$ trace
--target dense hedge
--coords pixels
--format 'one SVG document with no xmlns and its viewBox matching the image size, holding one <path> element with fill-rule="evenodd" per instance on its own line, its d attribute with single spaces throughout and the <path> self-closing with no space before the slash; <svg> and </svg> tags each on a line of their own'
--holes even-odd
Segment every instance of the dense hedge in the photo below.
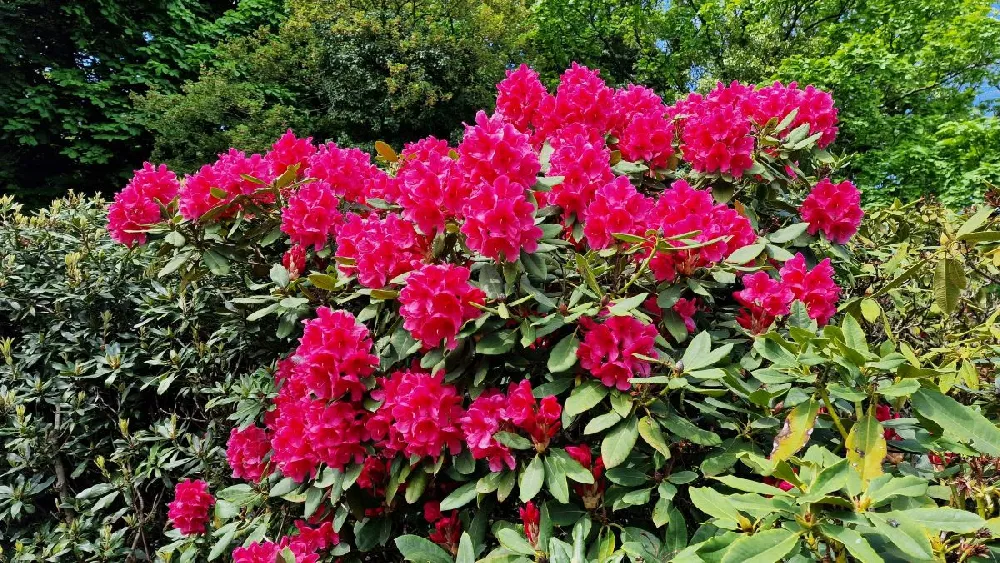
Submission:
<svg viewBox="0 0 1000 563">
<path fill-rule="evenodd" d="M 0 202 L 0 323 L 4 364 L 0 368 L 0 548 L 10 561 L 69 560 L 296 561 L 583 561 L 973 560 L 995 558 L 997 462 L 1000 451 L 996 376 L 1000 224 L 985 204 L 958 214 L 929 201 L 871 209 L 861 225 L 853 185 L 839 182 L 826 146 L 837 132 L 827 95 L 783 85 L 762 91 L 735 84 L 668 108 L 637 87 L 614 91 L 587 69 L 574 67 L 551 98 L 524 68 L 501 84 L 497 115 L 478 115 L 459 147 L 428 139 L 397 152 L 381 144 L 376 168 L 364 154 L 285 135 L 265 157 L 230 153 L 180 183 L 167 169 L 149 166 L 116 198 L 106 224 L 104 201 L 71 196 L 26 217 L 9 198 Z M 590 111 L 613 98 L 616 114 Z"/>
</svg>

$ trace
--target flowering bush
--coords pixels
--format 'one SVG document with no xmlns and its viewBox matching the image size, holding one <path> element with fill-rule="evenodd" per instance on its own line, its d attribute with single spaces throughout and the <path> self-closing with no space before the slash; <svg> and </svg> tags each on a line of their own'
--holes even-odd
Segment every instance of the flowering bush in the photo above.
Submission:
<svg viewBox="0 0 1000 563">
<path fill-rule="evenodd" d="M 313 152 L 306 141 L 285 135 L 269 155 L 225 155 L 213 169 L 261 168 L 262 177 L 239 174 L 239 188 L 209 186 L 214 203 L 193 219 L 183 208 L 205 185 L 190 178 L 179 189 L 180 212 L 140 229 L 163 263 L 160 273 L 192 286 L 244 266 L 250 295 L 232 299 L 225 306 L 244 313 L 247 328 L 276 321 L 274 341 L 287 347 L 249 377 L 259 392 L 231 399 L 227 471 L 188 475 L 208 481 L 215 516 L 202 533 L 195 524 L 208 507 L 181 483 L 174 495 L 181 503 L 160 556 L 215 559 L 229 553 L 235 561 L 398 560 L 467 563 L 481 561 L 908 560 L 965 559 L 990 552 L 995 510 L 986 500 L 987 456 L 1000 456 L 1000 430 L 970 403 L 971 384 L 942 386 L 958 366 L 914 347 L 879 316 L 914 274 L 902 274 L 861 293 L 855 283 L 871 274 L 852 253 L 861 213 L 849 183 L 829 183 L 836 161 L 823 149 L 837 132 L 832 100 L 819 90 L 776 84 L 763 89 L 736 83 L 667 106 L 642 87 L 610 88 L 596 72 L 574 64 L 552 95 L 523 67 L 499 84 L 498 112 L 477 114 L 457 149 L 433 138 L 409 145 L 401 155 L 379 144 L 379 164 L 329 144 Z M 937 315 L 949 320 L 967 284 L 957 256 L 961 245 L 996 260 L 995 221 L 986 207 L 957 229 L 940 252 Z M 973 369 L 995 356 L 985 344 L 961 359 Z M 313 206 L 315 186 L 326 184 L 337 202 Z M 942 487 L 936 482 L 961 472 L 963 487 Z M 967 332 L 989 335 L 995 314 Z"/>
</svg>

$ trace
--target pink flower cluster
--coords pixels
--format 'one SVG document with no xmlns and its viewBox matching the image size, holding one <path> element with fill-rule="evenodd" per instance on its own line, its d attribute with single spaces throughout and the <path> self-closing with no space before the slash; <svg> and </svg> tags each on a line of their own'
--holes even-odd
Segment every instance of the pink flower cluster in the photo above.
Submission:
<svg viewBox="0 0 1000 563">
<path fill-rule="evenodd" d="M 544 451 L 561 427 L 562 408 L 555 396 L 548 396 L 539 401 L 535 399 L 530 383 L 525 379 L 517 383 L 511 383 L 506 395 L 496 390 L 488 390 L 473 401 L 462 421 L 462 426 L 468 446 L 475 459 L 487 459 L 492 471 L 501 471 L 504 465 L 514 470 L 515 461 L 508 447 L 497 441 L 494 436 L 498 431 L 519 429 L 528 433 L 538 451 Z"/>
<path fill-rule="evenodd" d="M 347 396 L 351 401 L 360 401 L 366 388 L 361 379 L 370 376 L 378 365 L 378 357 L 371 353 L 373 345 L 368 329 L 348 312 L 321 307 L 316 310 L 317 318 L 305 321 L 303 335 L 293 357 L 293 368 L 292 375 L 306 392 L 319 399 L 334 400 Z"/>
<path fill-rule="evenodd" d="M 324 181 L 314 181 L 303 185 L 290 195 L 286 206 L 282 210 L 282 219 L 281 230 L 288 235 L 291 242 L 304 247 L 312 246 L 317 250 L 323 249 L 342 221 L 342 216 L 338 209 L 339 201 L 330 185 Z"/>
<path fill-rule="evenodd" d="M 280 554 L 286 547 L 291 552 L 296 563 L 317 563 L 320 557 L 318 552 L 325 550 L 339 543 L 339 536 L 333 529 L 333 521 L 322 522 L 319 526 L 312 527 L 302 520 L 298 520 L 294 523 L 298 531 L 297 535 L 284 537 L 276 543 L 272 542 L 252 542 L 247 546 L 234 549 L 232 553 L 233 563 L 274 563 L 280 560 Z"/>
<path fill-rule="evenodd" d="M 395 278 L 419 267 L 425 258 L 430 246 L 428 238 L 416 231 L 413 224 L 395 213 L 388 213 L 383 218 L 374 213 L 364 218 L 351 212 L 338 228 L 336 234 L 336 252 L 340 271 L 347 275 L 356 274 L 359 284 L 372 289 L 383 288 Z"/>
<path fill-rule="evenodd" d="M 631 387 L 630 378 L 649 376 L 651 368 L 649 361 L 636 357 L 636 354 L 654 358 L 658 356 L 655 347 L 655 340 L 658 333 L 655 327 L 630 316 L 614 316 L 599 324 L 588 320 L 581 323 L 587 331 L 577 351 L 577 355 L 581 366 L 608 387 L 615 387 L 621 390 L 627 390 Z"/>
<path fill-rule="evenodd" d="M 423 266 L 409 275 L 399 297 L 400 313 L 404 320 L 404 328 L 427 348 L 437 347 L 443 340 L 447 348 L 452 349 L 457 345 L 455 338 L 465 322 L 480 317 L 481 311 L 473 305 L 484 305 L 485 293 L 469 283 L 470 271 L 466 268 L 447 264 Z"/>
<path fill-rule="evenodd" d="M 298 171 L 296 175 L 300 177 L 304 175 L 309 158 L 316 153 L 317 149 L 312 143 L 312 138 L 298 139 L 290 128 L 272 145 L 272 149 L 264 157 L 268 165 L 271 177 L 277 178 L 286 172 L 289 167 L 296 166 Z"/>
<path fill-rule="evenodd" d="M 145 228 L 161 221 L 161 206 L 166 207 L 175 199 L 179 189 L 179 183 L 175 174 L 164 165 L 155 166 L 147 161 L 142 169 L 136 170 L 132 179 L 122 191 L 116 194 L 108 210 L 108 230 L 113 240 L 130 247 L 136 244 L 145 244 L 146 234 L 142 232 Z"/>
<path fill-rule="evenodd" d="M 267 456 L 271 453 L 271 447 L 270 440 L 265 430 L 259 427 L 251 425 L 242 430 L 235 428 L 231 430 L 226 452 L 227 460 L 233 471 L 232 477 L 257 482 L 270 472 Z"/>
<path fill-rule="evenodd" d="M 168 517 L 174 527 L 185 535 L 201 534 L 205 532 L 205 526 L 209 519 L 209 510 L 215 504 L 215 500 L 208 490 L 208 485 L 205 481 L 187 479 L 178 483 L 175 488 L 175 498 L 168 506 Z"/>
<path fill-rule="evenodd" d="M 443 232 L 447 221 L 461 218 L 470 193 L 469 184 L 459 169 L 457 161 L 451 156 L 447 142 L 430 137 L 416 143 L 408 145 L 403 153 L 402 164 L 397 174 L 395 188 L 399 193 L 391 197 L 403 207 L 402 216 L 412 222 L 426 235 Z"/>
<path fill-rule="evenodd" d="M 679 275 L 689 276 L 698 268 L 709 267 L 725 259 L 737 249 L 752 243 L 758 238 L 748 219 L 726 205 L 716 204 L 709 191 L 692 189 L 685 180 L 678 180 L 660 195 L 652 215 L 658 222 L 658 227 L 663 237 L 673 237 L 694 232 L 698 233 L 685 238 L 701 243 L 716 241 L 696 249 L 671 251 L 657 250 L 650 262 L 650 267 L 658 281 L 672 281 Z M 688 245 L 678 240 L 667 240 L 668 245 L 682 247 Z"/>
<path fill-rule="evenodd" d="M 378 448 L 394 452 L 401 452 L 407 456 L 438 458 L 446 451 L 454 455 L 460 453 L 464 441 L 460 423 L 465 414 L 462 408 L 463 399 L 454 387 L 443 383 L 443 373 L 436 375 L 411 371 L 400 371 L 378 381 L 378 387 L 371 396 L 383 403 L 367 421 L 365 427 Z"/>
<path fill-rule="evenodd" d="M 580 125 L 571 125 L 561 129 L 550 139 L 553 150 L 550 160 L 549 176 L 563 176 L 562 182 L 554 186 L 551 191 L 549 202 L 561 207 L 565 218 L 575 215 L 578 220 L 583 220 L 584 214 L 598 189 L 613 181 L 615 177 L 610 165 L 611 152 L 601 135 Z"/>
<path fill-rule="evenodd" d="M 506 176 L 499 176 L 490 183 L 484 182 L 480 183 L 471 195 L 465 208 L 465 222 L 460 230 L 466 235 L 466 242 L 469 248 L 496 261 L 514 262 L 518 259 L 522 250 L 527 253 L 533 253 L 536 249 L 543 230 L 535 225 L 535 207 L 526 199 L 524 187 L 512 181 Z"/>
<path fill-rule="evenodd" d="M 840 293 L 840 289 L 833 280 L 833 269 L 828 258 L 822 261 L 810 270 L 806 266 L 805 257 L 799 252 L 779 270 L 780 279 L 774 279 L 764 272 L 758 272 L 744 277 L 743 281 L 745 289 L 734 293 L 736 300 L 745 307 L 737 317 L 738 323 L 749 331 L 758 334 L 766 331 L 773 323 L 775 318 L 789 313 L 791 303 L 796 300 L 800 301 L 805 305 L 809 316 L 824 326 L 836 312 L 836 306 Z"/>
<path fill-rule="evenodd" d="M 617 242 L 613 234 L 628 234 L 641 235 L 646 230 L 653 207 L 653 200 L 638 193 L 626 176 L 618 176 L 611 182 L 600 188 L 585 212 L 584 234 L 590 247 L 594 249 L 602 249 L 614 246 Z"/>
<path fill-rule="evenodd" d="M 781 133 L 784 137 L 791 131 L 804 124 L 808 124 L 810 136 L 820 132 L 821 136 L 817 143 L 817 147 L 824 148 L 834 141 L 838 132 L 837 121 L 837 112 L 831 95 L 810 85 L 803 89 L 799 89 L 796 82 L 792 82 L 786 86 L 777 81 L 773 84 L 762 88 L 754 93 L 753 117 L 758 126 L 762 126 L 772 119 L 780 122 L 793 111 L 797 112 L 790 125 Z"/>
<path fill-rule="evenodd" d="M 264 189 L 272 179 L 270 164 L 259 154 L 247 155 L 241 151 L 232 148 L 228 153 L 221 154 L 214 164 L 204 166 L 196 173 L 185 177 L 184 186 L 180 193 L 179 207 L 182 217 L 190 221 L 196 221 L 215 207 L 232 202 L 238 195 L 247 195 L 254 203 L 267 204 L 274 202 L 274 194 Z M 232 216 L 236 209 L 227 209 L 220 217 Z"/>
<path fill-rule="evenodd" d="M 368 198 L 378 194 L 383 185 L 385 173 L 371 163 L 369 154 L 357 149 L 346 149 L 338 147 L 335 143 L 328 143 L 319 147 L 318 151 L 309 158 L 305 176 L 325 181 L 331 187 L 334 194 L 346 201 L 364 204 Z"/>
<path fill-rule="evenodd" d="M 844 245 L 857 232 L 864 214 L 860 204 L 860 193 L 850 181 L 845 181 L 835 184 L 828 179 L 824 179 L 817 183 L 800 207 L 800 214 L 803 220 L 809 224 L 808 231 L 812 235 L 820 231 L 832 242 Z"/>
</svg>

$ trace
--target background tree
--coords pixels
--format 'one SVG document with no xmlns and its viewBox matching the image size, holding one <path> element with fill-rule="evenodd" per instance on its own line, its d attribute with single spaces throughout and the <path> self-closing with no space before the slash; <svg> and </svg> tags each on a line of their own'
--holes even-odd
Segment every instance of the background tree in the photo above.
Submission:
<svg viewBox="0 0 1000 563">
<path fill-rule="evenodd" d="M 251 151 L 261 151 L 290 126 L 300 134 L 351 145 L 369 145 L 379 139 L 398 146 L 426 135 L 448 137 L 460 130 L 461 122 L 471 120 L 476 108 L 488 105 L 508 63 L 522 58 L 528 10 L 525 0 L 458 1 L 364 2 L 293 0 L 288 3 L 289 16 L 276 31 L 261 30 L 251 37 L 230 40 L 219 47 L 216 63 L 178 93 L 151 92 L 137 101 L 143 121 L 156 134 L 154 157 L 185 171 L 232 146 Z"/>
<path fill-rule="evenodd" d="M 5 79 L 0 84 L 0 188 L 42 199 L 74 187 L 90 191 L 114 187 L 148 155 L 151 137 L 131 119 L 130 94 L 145 91 L 152 86 L 167 88 L 196 74 L 219 36 L 245 33 L 270 19 L 280 4 L 274 0 L 250 0 L 237 3 L 232 0 L 193 1 L 189 0 L 150 1 L 86 0 L 67 3 L 50 0 L 14 0 L 0 5 L 0 65 Z"/>
</svg>

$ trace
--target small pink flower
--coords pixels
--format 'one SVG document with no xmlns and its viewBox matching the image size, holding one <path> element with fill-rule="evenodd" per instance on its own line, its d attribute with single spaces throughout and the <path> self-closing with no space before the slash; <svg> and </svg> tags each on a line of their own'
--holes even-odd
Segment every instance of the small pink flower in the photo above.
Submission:
<svg viewBox="0 0 1000 563">
<path fill-rule="evenodd" d="M 247 156 L 242 152 L 231 148 L 227 153 L 221 154 L 214 164 L 203 166 L 197 173 L 187 176 L 180 194 L 179 205 L 181 216 L 190 221 L 195 221 L 217 206 L 230 202 L 239 195 L 247 195 L 257 203 L 264 204 L 274 203 L 274 194 L 263 190 L 273 178 L 269 165 L 259 153 Z M 235 214 L 236 209 L 232 207 L 218 217 L 227 217 Z M 247 178 L 252 178 L 259 181 L 253 181 Z"/>
<path fill-rule="evenodd" d="M 184 535 L 200 534 L 205 533 L 205 527 L 210 517 L 209 510 L 215 502 L 214 498 L 208 491 L 208 485 L 205 481 L 186 479 L 176 485 L 174 499 L 168 506 L 168 517 L 174 527 Z"/>
<path fill-rule="evenodd" d="M 534 185 L 540 169 L 540 163 L 527 135 L 519 131 L 511 124 L 499 116 L 488 117 L 485 112 L 481 111 L 476 114 L 475 125 L 467 125 L 463 140 L 458 148 L 458 168 L 470 185 L 493 184 L 500 176 L 506 176 L 509 182 L 520 187 L 521 191 Z"/>
<path fill-rule="evenodd" d="M 578 221 L 582 221 L 585 211 L 592 201 L 598 189 L 613 181 L 615 177 L 610 165 L 611 153 L 600 134 L 579 124 L 572 124 L 561 129 L 550 140 L 553 151 L 550 158 L 549 176 L 563 176 L 562 182 L 552 187 L 548 197 L 549 203 L 561 206 L 565 219 L 574 214 Z"/>
<path fill-rule="evenodd" d="M 371 289 L 382 289 L 395 278 L 420 267 L 429 249 L 430 243 L 427 237 L 417 232 L 413 223 L 394 213 L 388 213 L 383 219 L 374 214 L 365 218 L 350 212 L 343 224 L 337 228 L 336 239 L 337 245 L 336 254 L 338 258 L 351 260 L 353 264 L 344 261 L 337 266 L 344 275 L 356 274 L 360 284 Z"/>
<path fill-rule="evenodd" d="M 532 547 L 536 547 L 539 536 L 540 512 L 533 502 L 529 501 L 525 506 L 519 509 L 519 513 L 523 524 L 526 537 L 529 543 Z"/>
<path fill-rule="evenodd" d="M 384 448 L 392 452 L 400 452 L 407 456 L 438 458 L 447 451 L 456 456 L 461 451 L 464 437 L 459 424 L 465 414 L 461 406 L 462 400 L 454 386 L 442 383 L 444 374 L 434 375 L 419 372 L 401 371 L 378 380 L 378 386 L 371 396 L 382 403 L 366 424 L 366 429 L 378 448 Z"/>
<path fill-rule="evenodd" d="M 493 390 L 485 392 L 473 401 L 461 422 L 467 446 L 475 459 L 487 459 L 492 472 L 502 471 L 505 466 L 513 470 L 515 466 L 515 459 L 508 448 L 494 439 L 494 434 L 500 430 L 504 417 L 508 399 L 497 391 Z"/>
<path fill-rule="evenodd" d="M 327 143 L 320 146 L 317 152 L 310 157 L 304 176 L 325 181 L 331 188 L 335 195 L 347 201 L 364 204 L 369 197 L 380 197 L 382 193 L 385 173 L 370 163 L 370 155 L 357 149 L 342 149 L 334 143 Z"/>
<path fill-rule="evenodd" d="M 536 114 L 539 110 L 539 106 L 548 94 L 544 85 L 540 82 L 538 73 L 533 70 L 523 63 L 517 70 L 507 70 L 505 79 L 497 84 L 496 113 L 512 124 L 517 130 L 527 133 L 530 126 L 537 122 Z"/>
<path fill-rule="evenodd" d="M 305 390 L 319 399 L 332 400 L 347 396 L 353 401 L 360 401 L 366 388 L 361 380 L 371 375 L 379 363 L 378 357 L 372 353 L 373 344 L 368 329 L 348 312 L 340 310 L 334 311 L 327 307 L 320 307 L 316 310 L 317 318 L 305 321 L 303 335 L 293 358 L 294 366 L 291 377 Z"/>
<path fill-rule="evenodd" d="M 290 128 L 272 146 L 271 150 L 265 155 L 264 159 L 268 164 L 272 176 L 278 179 L 290 166 L 298 166 L 297 176 L 302 177 L 308 164 L 308 159 L 318 150 L 312 143 L 312 138 L 297 138 Z"/>
</svg>

